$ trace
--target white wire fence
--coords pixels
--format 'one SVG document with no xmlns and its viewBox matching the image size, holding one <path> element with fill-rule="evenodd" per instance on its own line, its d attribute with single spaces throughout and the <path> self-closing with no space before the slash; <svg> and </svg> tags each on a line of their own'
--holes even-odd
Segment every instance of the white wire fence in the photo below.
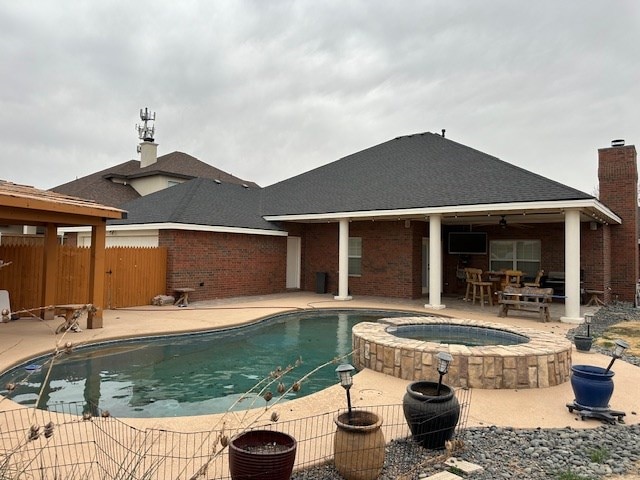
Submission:
<svg viewBox="0 0 640 480">
<path fill-rule="evenodd" d="M 19 408 L 0 412 L 0 479 L 143 479 L 183 479 L 188 480 L 229 478 L 227 439 L 232 438 L 240 430 L 207 430 L 199 432 L 182 432 L 154 429 L 139 429 L 93 408 L 93 415 L 86 414 L 86 404 L 56 404 L 56 412 L 26 408 Z M 333 442 L 336 429 L 335 418 L 342 411 L 333 411 L 322 414 L 288 421 L 275 422 L 259 428 L 276 430 L 293 436 L 297 442 L 296 461 L 294 467 L 294 479 L 318 478 L 313 468 L 333 463 Z M 360 407 L 375 413 L 383 419 L 382 429 L 386 443 L 412 437 L 400 404 Z M 460 417 L 454 433 L 454 440 L 466 427 L 471 394 L 470 390 L 458 389 L 456 395 L 460 407 Z M 409 458 L 407 468 L 412 468 Z"/>
</svg>

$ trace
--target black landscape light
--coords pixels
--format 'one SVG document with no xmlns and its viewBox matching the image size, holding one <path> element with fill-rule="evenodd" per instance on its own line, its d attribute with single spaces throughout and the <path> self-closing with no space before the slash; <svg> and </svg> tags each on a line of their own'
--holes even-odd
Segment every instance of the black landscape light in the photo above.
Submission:
<svg viewBox="0 0 640 480">
<path fill-rule="evenodd" d="M 590 326 L 593 320 L 593 314 L 585 314 L 584 317 L 584 321 L 587 326 L 587 336 L 590 337 Z"/>
<path fill-rule="evenodd" d="M 342 386 L 346 391 L 347 400 L 348 412 L 349 417 L 351 417 L 351 409 L 350 389 L 353 383 L 352 373 L 355 369 L 352 365 L 348 364 L 341 364 L 336 368 L 336 372 Z"/>
<path fill-rule="evenodd" d="M 621 358 L 625 350 L 629 348 L 629 344 L 623 340 L 619 339 L 615 341 L 616 345 L 612 354 L 612 358 L 613 357 L 605 371 L 606 374 L 609 371 L 616 359 Z"/>
<path fill-rule="evenodd" d="M 439 352 L 437 355 L 438 362 L 437 366 L 437 370 L 439 374 L 439 378 L 437 390 L 435 395 L 440 395 L 441 386 L 442 384 L 442 380 L 443 376 L 447 373 L 450 363 L 453 361 L 453 357 L 449 353 L 445 352 Z"/>
</svg>

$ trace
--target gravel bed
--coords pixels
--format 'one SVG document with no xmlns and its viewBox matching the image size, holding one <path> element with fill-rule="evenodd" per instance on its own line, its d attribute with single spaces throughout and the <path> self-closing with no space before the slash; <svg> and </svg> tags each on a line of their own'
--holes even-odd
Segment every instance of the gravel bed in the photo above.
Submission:
<svg viewBox="0 0 640 480">
<path fill-rule="evenodd" d="M 600 337 L 606 329 L 612 325 L 626 321 L 640 321 L 640 308 L 635 308 L 632 303 L 622 302 L 615 302 L 599 309 L 594 315 L 590 329 L 590 333 L 592 337 Z M 578 326 L 567 333 L 567 338 L 572 341 L 575 334 L 586 335 L 587 330 L 585 324 Z M 640 357 L 623 354 L 622 360 L 640 367 Z M 611 349 L 605 349 L 595 344 L 595 341 L 592 350 L 596 351 L 605 355 L 611 355 Z"/>
<path fill-rule="evenodd" d="M 486 480 L 518 478 L 522 480 L 555 479 L 595 480 L 618 474 L 640 474 L 640 425 L 604 424 L 598 427 L 589 429 L 574 429 L 569 427 L 556 429 L 516 429 L 509 427 L 497 427 L 469 428 L 462 431 L 458 437 L 463 443 L 463 448 L 454 454 L 458 458 L 480 465 L 484 470 L 469 476 L 476 480 Z M 422 479 L 448 469 L 447 465 L 442 463 L 446 457 L 443 451 L 426 450 L 410 439 L 391 442 L 387 447 L 385 464 L 379 480 L 411 480 Z M 599 336 L 609 326 L 625 320 L 640 320 L 640 310 L 629 304 L 619 302 L 597 310 L 590 328 L 592 336 Z M 332 464 L 327 465 L 299 472 L 291 476 L 295 480 L 342 480 Z M 585 325 L 580 325 L 566 334 L 571 341 L 574 334 L 586 334 Z M 621 360 L 640 366 L 640 358 L 624 354 Z M 593 349 L 608 356 L 612 352 L 593 345 Z"/>
<path fill-rule="evenodd" d="M 476 480 L 486 480 L 518 478 L 526 480 L 561 479 L 563 475 L 573 474 L 575 480 L 602 479 L 610 475 L 630 473 L 638 473 L 640 469 L 640 425 L 604 425 L 591 429 L 573 429 L 569 427 L 558 429 L 516 429 L 509 427 L 468 428 L 458 437 L 463 443 L 463 448 L 453 454 L 458 458 L 481 466 L 485 470 L 473 473 L 470 477 Z M 391 442 L 387 447 L 384 468 L 379 480 L 418 480 L 448 469 L 444 452 L 424 449 L 410 439 Z M 295 473 L 291 478 L 295 480 L 338 480 L 342 479 L 332 464 Z"/>
</svg>

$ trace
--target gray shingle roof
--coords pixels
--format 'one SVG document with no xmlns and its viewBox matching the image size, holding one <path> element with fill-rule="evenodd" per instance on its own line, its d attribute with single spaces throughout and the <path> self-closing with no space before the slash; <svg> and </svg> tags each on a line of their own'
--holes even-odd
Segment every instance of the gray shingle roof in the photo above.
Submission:
<svg viewBox="0 0 640 480">
<path fill-rule="evenodd" d="M 129 211 L 128 219 L 108 222 L 115 224 L 174 223 L 273 230 L 280 230 L 278 225 L 265 221 L 261 215 L 321 214 L 325 213 L 388 210 L 466 205 L 592 199 L 592 196 L 432 133 L 425 133 L 400 137 L 353 154 L 321 167 L 265 188 L 244 188 L 238 184 L 220 183 L 207 179 L 198 178 L 129 202 L 120 207 Z"/>
<path fill-rule="evenodd" d="M 140 168 L 140 161 L 132 160 L 126 162 L 58 186 L 50 189 L 55 192 L 93 200 L 106 205 L 119 207 L 128 202 L 141 196 L 131 186 L 111 181 L 112 178 L 119 178 L 124 180 L 155 175 L 168 175 L 183 179 L 202 178 L 217 180 L 227 183 L 240 184 L 245 184 L 251 187 L 259 187 L 255 183 L 241 179 L 208 164 L 190 155 L 178 151 L 159 156 L 156 162 L 144 168 Z"/>
<path fill-rule="evenodd" d="M 226 183 L 243 184 L 252 187 L 259 187 L 253 182 L 244 180 L 210 165 L 192 156 L 185 153 L 176 151 L 162 156 L 159 156 L 154 164 L 141 168 L 136 172 L 128 176 L 132 178 L 160 174 L 167 174 L 189 178 L 206 178 L 214 180 L 219 180 Z"/>
<path fill-rule="evenodd" d="M 269 230 L 276 231 L 280 230 L 277 224 L 265 221 L 260 214 L 261 188 L 246 188 L 238 184 L 220 183 L 209 179 L 197 178 L 139 198 L 125 204 L 121 207 L 128 212 L 127 218 L 123 220 L 108 221 L 108 225 L 131 225 L 155 223 L 176 223 L 192 225 L 217 226 Z"/>
<path fill-rule="evenodd" d="M 594 198 L 589 195 L 433 133 L 426 133 L 399 137 L 353 154 L 313 170 L 264 188 L 263 215 L 314 214 L 340 212 L 387 210 L 463 205 L 589 199 Z"/>
<path fill-rule="evenodd" d="M 126 162 L 58 186 L 50 189 L 55 192 L 88 199 L 96 201 L 105 205 L 113 206 L 117 207 L 140 196 L 130 185 L 125 185 L 105 179 L 105 176 L 115 173 L 124 177 L 138 170 L 140 161 L 131 160 Z"/>
</svg>

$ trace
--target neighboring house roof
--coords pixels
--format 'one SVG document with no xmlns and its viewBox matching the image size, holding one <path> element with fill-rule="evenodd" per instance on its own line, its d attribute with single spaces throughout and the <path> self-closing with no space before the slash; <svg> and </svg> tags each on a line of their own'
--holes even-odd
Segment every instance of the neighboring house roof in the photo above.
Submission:
<svg viewBox="0 0 640 480">
<path fill-rule="evenodd" d="M 264 220 L 260 214 L 261 188 L 247 188 L 237 184 L 221 183 L 209 179 L 197 178 L 136 199 L 125 204 L 121 207 L 129 212 L 126 219 L 109 222 L 110 226 L 121 225 L 176 224 L 224 227 L 260 230 L 281 231 L 277 224 Z"/>
<path fill-rule="evenodd" d="M 140 197 L 139 193 L 126 183 L 127 180 L 158 175 L 170 176 L 187 180 L 195 178 L 206 178 L 234 184 L 245 184 L 250 187 L 259 187 L 255 183 L 241 179 L 208 164 L 190 155 L 180 152 L 173 152 L 158 157 L 156 162 L 144 168 L 140 168 L 140 162 L 136 160 L 131 160 L 53 188 L 52 191 L 93 200 L 108 205 L 119 207 L 132 200 Z M 119 182 L 111 181 L 118 178 Z"/>
<path fill-rule="evenodd" d="M 353 154 L 313 170 L 264 188 L 263 214 L 267 216 L 407 209 L 429 207 L 591 199 L 595 197 L 500 160 L 492 156 L 432 133 L 431 132 L 399 137 Z"/>
<path fill-rule="evenodd" d="M 140 196 L 131 186 L 113 182 L 105 178 L 106 176 L 116 172 L 121 175 L 132 173 L 139 169 L 139 161 L 131 160 L 126 162 L 58 186 L 51 189 L 51 191 L 84 198 L 100 202 L 104 204 L 118 207 L 124 203 Z"/>
</svg>

